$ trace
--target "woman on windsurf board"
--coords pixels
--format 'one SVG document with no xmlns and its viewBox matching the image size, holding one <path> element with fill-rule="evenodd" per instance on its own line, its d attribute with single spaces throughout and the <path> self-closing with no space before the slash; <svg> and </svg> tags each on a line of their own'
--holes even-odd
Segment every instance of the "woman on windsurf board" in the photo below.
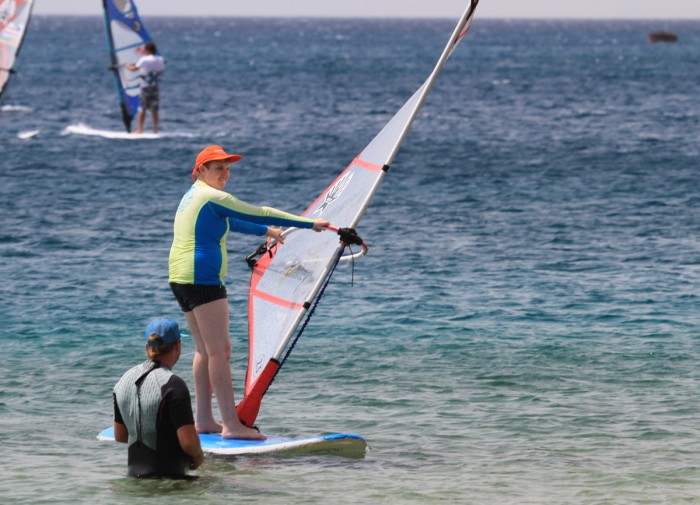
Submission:
<svg viewBox="0 0 700 505">
<path fill-rule="evenodd" d="M 195 387 L 195 425 L 198 433 L 221 433 L 223 438 L 265 439 L 264 435 L 241 423 L 236 412 L 230 365 L 229 312 L 225 282 L 227 268 L 226 241 L 229 230 L 269 237 L 283 243 L 280 229 L 270 226 L 291 226 L 321 231 L 331 224 L 323 219 L 311 219 L 287 213 L 273 208 L 256 206 L 244 202 L 224 191 L 230 176 L 229 165 L 240 160 L 240 155 L 226 153 L 220 145 L 209 145 L 198 154 L 191 176 L 196 181 L 181 199 L 174 221 L 174 236 L 169 257 L 169 284 L 184 314 L 195 341 L 195 353 L 193 363 L 193 375 Z M 216 396 L 222 420 L 221 424 L 214 419 L 212 408 L 212 393 Z"/>
<path fill-rule="evenodd" d="M 202 464 L 204 456 L 194 422 L 189 391 L 185 382 L 171 371 L 181 355 L 181 337 L 177 323 L 171 319 L 157 318 L 149 323 L 145 331 L 147 361 L 128 370 L 116 384 L 113 391 L 114 409 L 114 433 L 116 442 L 128 443 L 128 475 L 135 477 L 185 477 L 188 469 L 194 470 Z"/>
</svg>

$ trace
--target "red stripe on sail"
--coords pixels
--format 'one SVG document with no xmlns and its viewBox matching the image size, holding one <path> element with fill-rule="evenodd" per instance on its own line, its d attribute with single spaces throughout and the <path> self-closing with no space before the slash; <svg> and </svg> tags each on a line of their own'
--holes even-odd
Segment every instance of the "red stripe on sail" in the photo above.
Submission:
<svg viewBox="0 0 700 505">
<path fill-rule="evenodd" d="M 257 290 L 251 291 L 251 296 L 255 297 L 274 304 L 290 309 L 294 310 L 298 310 L 303 308 L 303 304 L 275 296 L 265 292 L 255 289 Z"/>
<path fill-rule="evenodd" d="M 358 156 L 353 161 L 349 166 L 357 166 L 373 171 L 378 172 L 382 170 L 383 166 L 363 160 Z"/>
</svg>

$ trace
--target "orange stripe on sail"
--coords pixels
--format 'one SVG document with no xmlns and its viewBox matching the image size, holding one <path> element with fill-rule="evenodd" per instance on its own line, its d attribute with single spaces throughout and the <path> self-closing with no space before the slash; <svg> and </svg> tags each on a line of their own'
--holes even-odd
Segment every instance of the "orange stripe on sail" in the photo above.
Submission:
<svg viewBox="0 0 700 505">
<path fill-rule="evenodd" d="M 373 171 L 377 172 L 382 170 L 383 166 L 363 160 L 358 156 L 353 161 L 351 164 L 363 168 Z"/>
<path fill-rule="evenodd" d="M 298 303 L 293 301 L 278 297 L 262 291 L 256 289 L 250 293 L 254 297 L 256 297 L 268 302 L 284 307 L 289 309 L 298 310 L 303 308 L 303 304 Z"/>
</svg>

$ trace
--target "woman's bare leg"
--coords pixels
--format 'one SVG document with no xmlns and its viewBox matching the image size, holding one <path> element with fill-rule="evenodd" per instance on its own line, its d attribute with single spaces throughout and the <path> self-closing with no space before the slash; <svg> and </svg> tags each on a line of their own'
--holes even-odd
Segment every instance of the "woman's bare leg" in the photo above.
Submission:
<svg viewBox="0 0 700 505">
<path fill-rule="evenodd" d="M 221 414 L 223 427 L 222 434 L 224 438 L 262 439 L 266 437 L 253 429 L 247 427 L 241 423 L 236 413 L 230 365 L 229 310 L 227 299 L 219 299 L 197 307 L 192 311 L 203 343 L 206 349 L 210 383 L 217 400 Z"/>
<path fill-rule="evenodd" d="M 192 311 L 184 313 L 188 326 L 191 331 L 195 345 L 195 352 L 193 362 L 193 372 L 195 395 L 195 426 L 198 433 L 221 433 L 222 429 L 221 424 L 216 421 L 213 415 L 212 402 L 212 395 L 213 393 L 209 376 L 208 361 L 208 357 L 204 343 L 194 315 Z"/>
</svg>

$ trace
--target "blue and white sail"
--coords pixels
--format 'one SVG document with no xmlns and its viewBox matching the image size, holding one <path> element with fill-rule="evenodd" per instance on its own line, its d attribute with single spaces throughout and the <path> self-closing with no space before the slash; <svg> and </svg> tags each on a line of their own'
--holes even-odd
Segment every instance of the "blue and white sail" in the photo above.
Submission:
<svg viewBox="0 0 700 505">
<path fill-rule="evenodd" d="M 110 58 L 110 68 L 114 74 L 114 79 L 124 124 L 128 133 L 131 131 L 131 123 L 137 112 L 139 104 L 140 86 L 140 76 L 138 72 L 127 69 L 125 65 L 133 65 L 145 54 L 144 46 L 151 38 L 139 16 L 133 0 L 103 0 L 105 26 Z"/>
<path fill-rule="evenodd" d="M 271 244 L 254 266 L 249 291 L 249 356 L 244 400 L 236 407 L 241 421 L 250 426 L 254 423 L 264 394 L 299 337 L 318 299 L 346 246 L 334 233 L 288 233 L 283 244 Z M 303 215 L 310 218 L 323 218 L 340 228 L 356 228 L 385 176 L 445 61 L 467 32 L 479 0 L 471 0 L 459 21 L 433 71 L 423 84 L 370 143 L 308 208 Z"/>
<path fill-rule="evenodd" d="M 0 99 L 13 72 L 18 54 L 23 42 L 34 2 L 34 0 L 0 0 Z"/>
</svg>

